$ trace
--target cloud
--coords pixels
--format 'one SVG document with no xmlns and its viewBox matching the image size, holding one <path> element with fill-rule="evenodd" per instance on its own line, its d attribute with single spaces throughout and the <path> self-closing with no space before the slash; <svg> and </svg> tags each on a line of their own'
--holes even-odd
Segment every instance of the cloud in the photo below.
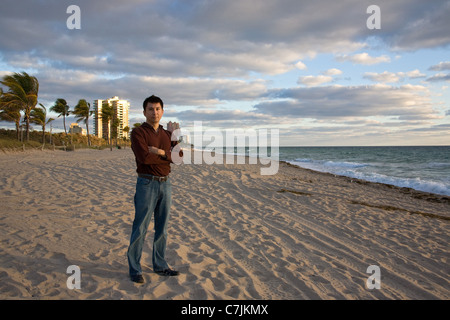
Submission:
<svg viewBox="0 0 450 320">
<path fill-rule="evenodd" d="M 336 68 L 333 68 L 323 72 L 323 74 L 328 76 L 339 75 L 343 73 L 342 71 Z"/>
<path fill-rule="evenodd" d="M 190 106 L 215 107 L 227 101 L 239 101 L 243 102 L 258 99 L 267 95 L 267 82 L 263 80 L 247 80 L 220 78 L 176 77 L 150 76 L 123 74 L 91 73 L 87 71 L 75 70 L 61 70 L 50 67 L 41 72 L 39 101 L 52 104 L 58 97 L 63 97 L 71 104 L 77 103 L 78 99 L 84 98 L 89 101 L 108 98 L 117 95 L 130 101 L 132 108 L 140 111 L 140 107 L 145 97 L 155 94 L 162 97 L 166 105 L 171 107 L 178 106 Z"/>
<path fill-rule="evenodd" d="M 184 120 L 185 121 L 202 121 L 206 122 L 215 121 L 252 121 L 261 120 L 263 117 L 263 115 L 250 112 L 246 112 L 238 110 L 187 110 L 185 111 L 170 111 L 167 115 L 172 117 L 176 117 Z"/>
<path fill-rule="evenodd" d="M 254 127 L 259 128 L 268 126 L 272 127 L 277 126 L 286 121 L 282 121 L 279 117 L 251 111 L 233 110 L 227 110 L 223 109 L 219 110 L 212 110 L 193 109 L 181 111 L 171 110 L 165 112 L 165 117 L 174 117 L 181 121 L 183 128 L 193 126 L 195 122 L 202 122 L 203 127 L 211 127 L 223 129 L 236 128 L 250 128 Z"/>
<path fill-rule="evenodd" d="M 365 38 L 372 33 L 365 27 L 366 11 L 369 2 L 347 0 L 338 2 L 326 0 L 310 2 L 293 0 L 273 1 L 261 1 L 257 4 L 250 0 L 234 1 L 174 1 L 170 2 L 159 0 L 150 1 L 136 0 L 126 2 L 101 0 L 76 2 L 81 9 L 81 30 L 67 30 L 66 25 L 68 0 L 58 1 L 5 0 L 0 15 L 0 28 L 7 31 L 8 36 L 0 38 L 0 45 L 5 61 L 14 60 L 14 54 L 28 54 L 30 58 L 41 59 L 45 57 L 46 63 L 68 69 L 74 68 L 96 73 L 124 72 L 137 75 L 154 75 L 170 77 L 245 77 L 255 72 L 270 75 L 279 75 L 296 69 L 305 70 L 305 66 L 301 59 L 314 56 L 321 52 L 338 54 L 338 61 L 349 61 L 357 64 L 370 65 L 391 61 L 387 55 L 372 57 L 367 53 L 348 54 L 365 46 Z M 402 37 L 410 37 L 403 32 L 401 37 L 394 37 L 402 24 L 412 25 L 425 19 L 421 27 L 436 29 L 429 22 L 432 17 L 442 17 L 448 6 L 442 4 L 426 5 L 418 0 L 399 0 L 394 3 L 386 2 L 381 5 L 383 22 L 380 39 L 397 44 L 404 42 Z M 439 43 L 443 41 L 441 32 L 433 42 Z M 427 32 L 427 40 L 436 37 L 431 32 Z"/>
<path fill-rule="evenodd" d="M 310 75 L 308 76 L 303 76 L 299 78 L 298 83 L 299 84 L 303 84 L 307 86 L 316 86 L 329 82 L 330 82 L 334 79 L 330 76 L 321 75 L 315 76 Z"/>
<path fill-rule="evenodd" d="M 368 72 L 364 73 L 363 78 L 365 78 L 375 82 L 388 83 L 396 83 L 402 81 L 406 78 L 413 78 L 411 79 L 427 77 L 426 76 L 426 75 L 421 73 L 418 69 L 408 72 L 400 72 L 394 73 L 386 71 L 382 73 L 378 73 Z"/>
<path fill-rule="evenodd" d="M 394 117 L 405 120 L 409 119 L 426 120 L 439 118 L 438 113 L 433 110 L 427 87 L 408 85 L 397 87 L 379 84 L 371 86 L 358 86 L 354 87 L 332 86 L 305 88 L 301 87 L 281 90 L 277 92 L 278 100 L 258 103 L 255 107 L 256 111 L 266 114 L 298 119 L 310 118 L 315 119 L 326 119 L 362 117 Z"/>
<path fill-rule="evenodd" d="M 341 62 L 345 62 L 347 61 L 351 62 L 355 64 L 370 65 L 381 63 L 389 62 L 391 61 L 389 57 L 385 55 L 384 55 L 377 57 L 372 57 L 367 53 L 365 52 L 363 53 L 351 55 L 340 55 L 336 57 L 336 60 Z"/>
<path fill-rule="evenodd" d="M 437 74 L 427 78 L 426 81 L 431 82 L 449 81 L 450 81 L 450 74 L 439 73 Z"/>
<path fill-rule="evenodd" d="M 429 69 L 430 70 L 437 71 L 450 70 L 450 61 L 446 61 L 444 62 L 440 62 L 439 64 L 431 66 Z"/>
<path fill-rule="evenodd" d="M 0 78 L 2 78 L 7 75 L 11 75 L 14 73 L 10 71 L 0 71 Z"/>
<path fill-rule="evenodd" d="M 378 84 L 379 85 L 350 87 L 336 86 L 312 87 L 302 87 L 274 90 L 266 94 L 273 99 L 255 104 L 253 110 L 248 111 L 240 110 L 212 109 L 208 110 L 194 109 L 179 111 L 173 110 L 167 113 L 166 116 L 176 117 L 182 121 L 205 121 L 212 125 L 222 125 L 226 124 L 231 126 L 250 125 L 254 126 L 272 124 L 298 124 L 301 119 L 314 119 L 318 121 L 335 122 L 341 119 L 345 124 L 380 123 L 369 119 L 376 117 L 421 123 L 443 117 L 433 108 L 427 87 L 417 85 L 406 85 L 398 87 Z"/>
<path fill-rule="evenodd" d="M 427 78 L 426 81 L 431 82 L 450 81 L 450 74 L 441 72 Z M 430 67 L 429 70 L 435 71 L 439 71 L 450 70 L 450 61 L 444 61 Z"/>
<path fill-rule="evenodd" d="M 386 39 L 392 46 L 393 50 L 416 50 L 422 48 L 426 48 L 447 47 L 450 41 L 450 21 L 448 18 L 450 15 L 450 1 L 444 1 L 426 2 L 414 1 L 410 3 L 396 1 L 395 3 L 386 4 L 386 9 L 383 10 L 383 17 L 389 29 L 386 35 Z"/>
<path fill-rule="evenodd" d="M 300 70 L 306 70 L 307 68 L 307 67 L 303 62 L 299 61 L 296 64 L 295 62 L 295 67 Z"/>
<path fill-rule="evenodd" d="M 130 73 L 143 75 L 148 74 L 163 76 L 211 76 L 244 77 L 254 72 L 272 75 L 281 74 L 305 66 L 297 62 L 303 58 L 322 52 L 359 48 L 364 44 L 351 38 L 359 29 L 352 27 L 351 19 L 339 20 L 340 27 L 330 29 L 330 23 L 335 20 L 335 15 L 348 16 L 349 9 L 329 1 L 320 1 L 331 10 L 317 10 L 317 5 L 290 0 L 279 3 L 275 1 L 260 2 L 257 6 L 253 1 L 243 0 L 238 2 L 220 1 L 191 1 L 187 4 L 180 1 L 129 1 L 125 3 L 116 1 L 78 1 L 77 5 L 81 8 L 81 30 L 67 30 L 66 25 L 66 9 L 70 2 L 50 0 L 37 2 L 29 0 L 15 1 L 5 0 L 0 15 L 0 28 L 8 31 L 8 37 L 2 37 L 0 43 L 6 62 L 15 52 L 27 53 L 36 57 L 45 56 L 49 63 L 65 68 L 80 68 L 94 72 L 119 72 L 125 70 Z M 108 59 L 96 65 L 95 61 L 105 57 Z"/>
<path fill-rule="evenodd" d="M 342 74 L 342 71 L 336 68 L 332 68 L 325 71 L 320 75 L 315 76 L 311 75 L 305 76 L 300 77 L 297 82 L 298 84 L 302 84 L 310 87 L 317 86 L 318 86 L 325 83 L 331 82 L 334 80 L 332 76 Z"/>
<path fill-rule="evenodd" d="M 408 77 L 413 79 L 416 78 L 422 78 L 426 76 L 426 75 L 422 73 L 417 69 L 415 69 L 415 70 L 407 72 L 406 75 Z"/>
<path fill-rule="evenodd" d="M 377 82 L 387 83 L 398 82 L 400 81 L 400 77 L 395 73 L 384 71 L 384 72 L 380 74 L 381 73 L 366 72 L 363 77 L 371 80 Z"/>
<path fill-rule="evenodd" d="M 366 10 L 371 1 L 358 1 L 344 0 L 337 3 L 331 0 L 322 0 L 311 2 L 294 0 L 272 1 L 260 1 L 257 5 L 253 0 L 229 1 L 168 1 L 161 0 L 147 1 L 137 0 L 122 2 L 115 0 L 77 1 L 77 5 L 81 8 L 82 30 L 72 31 L 66 29 L 66 8 L 72 3 L 67 0 L 59 1 L 3 0 L 1 23 L 2 30 L 8 30 L 9 36 L 0 40 L 2 49 L 27 51 L 31 48 L 44 51 L 52 57 L 52 52 L 70 52 L 74 55 L 102 56 L 106 52 L 111 52 L 117 59 L 127 57 L 120 47 L 125 47 L 127 52 L 146 52 L 151 57 L 164 58 L 175 63 L 182 61 L 189 63 L 204 61 L 206 56 L 217 57 L 240 55 L 251 65 L 253 57 L 266 57 L 267 67 L 258 62 L 253 71 L 270 70 L 270 58 L 278 54 L 278 59 L 283 66 L 280 70 L 284 70 L 303 57 L 320 52 L 350 52 L 365 45 L 364 39 L 373 33 L 365 27 L 368 16 Z M 440 45 L 448 44 L 449 38 L 446 34 L 448 3 L 438 2 L 431 5 L 420 0 L 398 0 L 393 3 L 387 2 L 380 4 L 382 11 L 382 31 L 379 38 L 398 46 L 405 46 L 412 37 L 417 41 L 410 41 L 409 46 L 415 46 L 417 42 Z"/>
</svg>

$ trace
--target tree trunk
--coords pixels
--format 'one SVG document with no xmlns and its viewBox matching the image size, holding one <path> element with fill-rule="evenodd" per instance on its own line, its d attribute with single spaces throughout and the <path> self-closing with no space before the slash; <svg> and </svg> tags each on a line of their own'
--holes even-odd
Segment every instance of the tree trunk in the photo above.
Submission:
<svg viewBox="0 0 450 320">
<path fill-rule="evenodd" d="M 30 127 L 29 115 L 27 115 L 26 118 L 26 139 L 28 143 L 29 141 L 29 125 Z"/>
<path fill-rule="evenodd" d="M 88 119 L 86 119 L 86 124 L 87 134 L 88 142 L 88 146 L 91 147 L 91 143 L 89 134 Z"/>
<path fill-rule="evenodd" d="M 20 118 L 18 122 L 17 120 L 15 123 L 16 128 L 17 140 L 20 141 Z"/>
<path fill-rule="evenodd" d="M 43 133 L 42 140 L 43 146 L 44 148 L 45 144 L 45 126 L 42 127 Z"/>
<path fill-rule="evenodd" d="M 63 115 L 63 122 L 65 133 L 66 137 L 67 136 L 67 132 L 66 128 L 65 117 L 66 117 L 64 113 Z"/>
</svg>

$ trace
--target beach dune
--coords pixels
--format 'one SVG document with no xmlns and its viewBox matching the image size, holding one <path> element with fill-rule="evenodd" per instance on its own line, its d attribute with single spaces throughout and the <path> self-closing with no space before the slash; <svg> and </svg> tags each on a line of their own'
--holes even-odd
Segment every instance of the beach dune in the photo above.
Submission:
<svg viewBox="0 0 450 320">
<path fill-rule="evenodd" d="M 0 154 L 1 177 L 0 236 L 0 299 L 264 299 L 268 300 L 329 299 L 450 299 L 449 239 L 450 201 L 448 197 L 306 170 L 281 162 L 277 175 L 261 175 L 259 164 L 185 164 L 172 166 L 173 203 L 168 233 L 167 259 L 170 265 L 182 273 L 177 277 L 161 277 L 153 272 L 151 258 L 153 222 L 150 226 L 142 258 L 145 284 L 139 285 L 129 281 L 126 254 L 134 213 L 133 201 L 136 178 L 134 156 L 130 149 L 114 150 L 40 151 Z M 70 289 L 67 285 L 69 266 L 78 266 L 80 271 L 80 289 Z M 366 286 L 379 274 L 379 289 Z M 378 267 L 378 274 L 367 271 L 370 266 Z"/>
</svg>

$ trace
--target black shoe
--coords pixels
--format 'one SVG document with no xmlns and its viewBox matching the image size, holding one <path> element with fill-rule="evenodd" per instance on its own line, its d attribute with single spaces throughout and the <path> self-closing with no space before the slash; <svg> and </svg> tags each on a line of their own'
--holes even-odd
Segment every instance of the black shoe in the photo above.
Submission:
<svg viewBox="0 0 450 320">
<path fill-rule="evenodd" d="M 138 274 L 140 275 L 132 275 L 131 277 L 131 281 L 138 283 L 144 283 L 144 279 L 142 275 Z"/>
<path fill-rule="evenodd" d="M 161 271 L 156 271 L 157 274 L 165 276 L 178 276 L 180 273 L 177 271 L 173 270 L 169 268 Z"/>
</svg>

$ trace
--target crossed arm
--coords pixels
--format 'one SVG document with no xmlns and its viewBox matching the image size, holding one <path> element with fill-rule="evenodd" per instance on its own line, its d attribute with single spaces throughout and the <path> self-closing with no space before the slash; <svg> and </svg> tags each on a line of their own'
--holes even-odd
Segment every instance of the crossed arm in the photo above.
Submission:
<svg viewBox="0 0 450 320">
<path fill-rule="evenodd" d="M 164 159 L 168 158 L 167 157 L 166 153 L 163 149 L 159 149 L 153 146 L 149 146 L 148 149 L 150 153 L 156 154 L 160 156 Z"/>
</svg>

